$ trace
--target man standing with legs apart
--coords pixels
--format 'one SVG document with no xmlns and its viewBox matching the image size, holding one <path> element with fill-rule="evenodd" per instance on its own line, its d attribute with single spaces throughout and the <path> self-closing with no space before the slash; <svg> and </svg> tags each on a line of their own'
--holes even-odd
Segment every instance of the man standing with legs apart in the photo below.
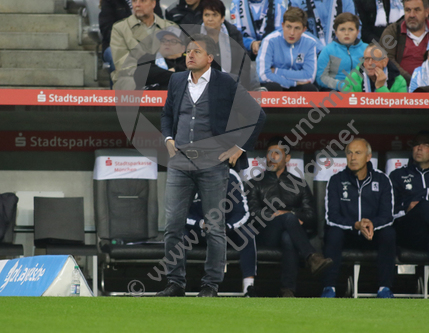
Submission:
<svg viewBox="0 0 429 333">
<path fill-rule="evenodd" d="M 335 263 L 326 273 L 323 280 L 324 289 L 321 297 L 332 298 L 336 296 L 335 288 L 340 268 L 343 244 L 353 248 L 378 248 L 378 280 L 379 290 L 376 297 L 383 298 L 393 298 L 393 294 L 390 289 L 392 286 L 394 274 L 396 245 L 395 231 L 392 226 L 393 220 L 393 194 L 391 183 L 388 177 L 380 171 L 373 168 L 370 160 L 372 156 L 371 146 L 365 139 L 355 138 L 346 148 L 347 165 L 346 169 L 332 176 L 327 186 L 326 195 L 326 205 L 327 209 L 326 216 L 327 226 L 325 232 L 325 255 L 331 257 Z"/>
<path fill-rule="evenodd" d="M 205 35 L 193 35 L 186 49 L 186 64 L 189 71 L 173 74 L 170 80 L 167 99 L 161 117 L 161 127 L 170 157 L 168 165 L 165 203 L 166 211 L 165 251 L 168 284 L 165 289 L 156 295 L 161 296 L 184 296 L 186 283 L 183 234 L 189 209 L 196 192 L 200 193 L 207 234 L 207 256 L 205 264 L 206 275 L 202 278 L 200 297 L 210 297 L 217 296 L 218 286 L 223 280 L 226 256 L 225 217 L 225 203 L 230 164 L 238 169 L 248 167 L 245 150 L 252 149 L 265 120 L 265 113 L 247 91 L 227 74 L 211 68 L 215 46 L 213 40 Z"/>
</svg>

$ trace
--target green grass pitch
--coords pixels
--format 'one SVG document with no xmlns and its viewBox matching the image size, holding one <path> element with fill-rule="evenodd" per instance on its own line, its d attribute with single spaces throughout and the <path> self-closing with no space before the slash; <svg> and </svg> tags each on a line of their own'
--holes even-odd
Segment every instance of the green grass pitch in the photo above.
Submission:
<svg viewBox="0 0 429 333">
<path fill-rule="evenodd" d="M 107 297 L 90 298 L 12 297 L 0 297 L 0 331 L 4 333 L 31 332 L 119 332 L 198 332 L 202 333 L 211 332 L 221 333 L 230 332 L 355 332 L 363 333 L 374 332 L 402 333 L 429 332 L 429 300 L 417 299 L 316 299 L 307 298 L 293 299 L 269 298 L 170 298 L 136 297 L 119 298 Z"/>
</svg>

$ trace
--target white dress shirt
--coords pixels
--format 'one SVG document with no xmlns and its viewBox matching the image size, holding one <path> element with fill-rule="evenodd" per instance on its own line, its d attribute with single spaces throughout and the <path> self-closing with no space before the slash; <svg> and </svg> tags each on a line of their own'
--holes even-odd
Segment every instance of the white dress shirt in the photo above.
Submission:
<svg viewBox="0 0 429 333">
<path fill-rule="evenodd" d="M 189 72 L 188 81 L 188 86 L 190 95 L 193 102 L 196 103 L 204 91 L 206 87 L 210 80 L 211 72 L 211 67 L 198 79 L 197 83 L 193 83 L 192 77 L 192 73 L 191 71 Z"/>
</svg>

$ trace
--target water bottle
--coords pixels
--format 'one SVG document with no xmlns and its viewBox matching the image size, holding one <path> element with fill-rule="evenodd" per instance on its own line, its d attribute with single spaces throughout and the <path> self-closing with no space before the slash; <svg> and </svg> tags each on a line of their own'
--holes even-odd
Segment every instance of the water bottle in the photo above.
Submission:
<svg viewBox="0 0 429 333">
<path fill-rule="evenodd" d="M 80 296 L 80 277 L 79 266 L 76 265 L 72 273 L 71 292 L 70 296 Z"/>
</svg>

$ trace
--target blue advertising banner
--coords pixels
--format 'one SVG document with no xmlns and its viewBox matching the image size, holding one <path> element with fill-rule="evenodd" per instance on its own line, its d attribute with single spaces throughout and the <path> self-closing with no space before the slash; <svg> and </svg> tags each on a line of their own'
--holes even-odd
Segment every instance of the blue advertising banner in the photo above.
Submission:
<svg viewBox="0 0 429 333">
<path fill-rule="evenodd" d="M 8 261 L 1 271 L 0 274 L 0 296 L 41 296 L 53 282 L 65 264 L 68 258 L 68 255 L 50 255 L 46 256 L 40 256 L 21 258 Z"/>
</svg>

